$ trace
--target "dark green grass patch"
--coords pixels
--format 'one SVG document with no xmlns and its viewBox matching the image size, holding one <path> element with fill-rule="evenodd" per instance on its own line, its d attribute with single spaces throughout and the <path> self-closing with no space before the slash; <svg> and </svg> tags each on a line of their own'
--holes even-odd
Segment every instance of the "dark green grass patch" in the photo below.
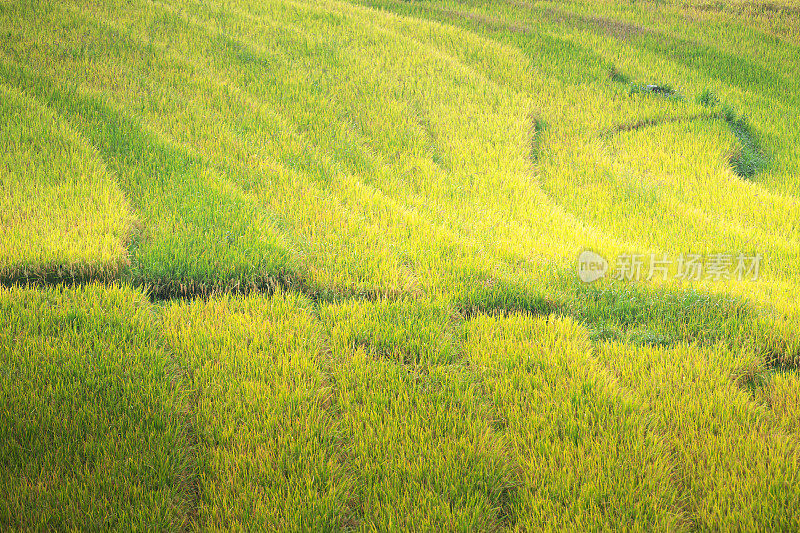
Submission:
<svg viewBox="0 0 800 533">
<path fill-rule="evenodd" d="M 547 123 L 541 119 L 535 118 L 532 120 L 531 131 L 531 147 L 530 158 L 534 165 L 538 164 L 541 147 L 541 138 L 543 133 L 547 128 Z"/>
<path fill-rule="evenodd" d="M 731 106 L 721 103 L 718 97 L 707 88 L 698 97 L 698 102 L 705 107 L 718 110 L 718 115 L 727 125 L 738 141 L 740 147 L 729 157 L 729 162 L 734 172 L 739 176 L 746 179 L 751 179 L 765 166 L 767 161 L 762 149 L 758 136 L 745 115 L 738 114 Z"/>
<path fill-rule="evenodd" d="M 724 295 L 716 295 L 693 290 L 663 289 L 654 289 L 641 285 L 611 283 L 603 285 L 578 285 L 573 294 L 565 303 L 570 315 L 588 324 L 614 323 L 625 329 L 644 326 L 650 327 L 677 340 L 692 341 L 708 344 L 731 338 L 745 326 L 754 324 L 756 313 L 741 299 Z"/>
<path fill-rule="evenodd" d="M 737 151 L 730 157 L 729 161 L 735 173 L 742 178 L 751 179 L 764 167 L 766 160 L 761 150 L 758 138 L 749 123 L 746 117 L 742 115 L 737 116 L 735 112 L 727 106 L 723 106 L 722 111 L 722 116 L 737 139 L 740 145 Z"/>
<path fill-rule="evenodd" d="M 123 288 L 104 288 L 94 284 L 83 288 L 36 290 L 16 288 L 0 289 L 0 484 L 0 529 L 49 530 L 175 530 L 185 525 L 191 509 L 191 452 L 184 413 L 187 400 L 183 383 L 167 353 L 158 344 L 147 299 L 141 292 Z"/>
<path fill-rule="evenodd" d="M 452 299 L 454 307 L 465 317 L 470 317 L 479 314 L 505 313 L 520 311 L 536 315 L 546 315 L 556 311 L 558 307 L 557 296 L 533 284 L 487 276 L 472 279 L 473 283 L 460 287 L 453 291 Z"/>
<path fill-rule="evenodd" d="M 769 361 L 791 361 L 797 347 L 791 341 L 789 332 L 772 324 L 746 299 L 723 294 L 715 294 L 689 288 L 655 288 L 644 284 L 609 281 L 592 284 L 582 283 L 573 272 L 558 271 L 552 276 L 546 276 L 534 283 L 515 283 L 492 279 L 484 281 L 474 280 L 470 286 L 457 293 L 450 305 L 465 319 L 481 314 L 504 314 L 523 312 L 538 316 L 553 314 L 571 317 L 589 330 L 593 340 L 624 340 L 638 345 L 667 346 L 687 342 L 708 346 L 721 342 L 730 347 L 748 347 Z"/>
</svg>

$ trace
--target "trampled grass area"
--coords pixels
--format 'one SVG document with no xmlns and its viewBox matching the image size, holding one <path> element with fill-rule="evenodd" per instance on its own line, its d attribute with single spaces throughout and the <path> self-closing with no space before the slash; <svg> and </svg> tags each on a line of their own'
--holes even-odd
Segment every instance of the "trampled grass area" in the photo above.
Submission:
<svg viewBox="0 0 800 533">
<path fill-rule="evenodd" d="M 0 306 L 0 527 L 16 529 L 319 530 L 327 531 L 800 530 L 800 381 L 800 282 L 800 119 L 800 6 L 795 2 L 533 2 L 468 0 L 172 0 L 52 1 L 0 0 Z M 675 263 L 660 275 L 582 283 L 574 268 L 583 249 L 607 258 L 613 275 L 624 253 L 653 258 L 722 254 L 763 257 L 758 277 L 730 275 L 677 281 Z"/>
</svg>

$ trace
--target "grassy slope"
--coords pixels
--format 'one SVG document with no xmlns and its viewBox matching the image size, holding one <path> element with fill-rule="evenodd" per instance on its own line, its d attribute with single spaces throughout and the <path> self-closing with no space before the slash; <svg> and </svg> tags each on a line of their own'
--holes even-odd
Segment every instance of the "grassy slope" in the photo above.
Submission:
<svg viewBox="0 0 800 533">
<path fill-rule="evenodd" d="M 133 215 L 130 207 L 111 174 L 91 147 L 48 110 L 16 90 L 0 84 L 0 116 L 4 117 L 0 130 L 0 141 L 4 148 L 0 165 L 0 229 L 0 276 L 4 279 L 23 278 L 87 278 L 96 276 L 108 279 L 115 277 L 128 263 L 127 245 L 132 231 Z"/>
<path fill-rule="evenodd" d="M 223 298 L 215 301 L 167 305 L 163 312 L 164 335 L 189 377 L 189 388 L 193 393 L 192 424 L 197 439 L 195 457 L 197 472 L 196 526 L 201 529 L 299 530 L 302 525 L 311 530 L 329 530 L 344 520 L 351 484 L 338 459 L 339 436 L 324 408 L 327 397 L 320 357 L 320 332 L 309 311 L 309 302 L 295 296 L 276 296 L 272 301 L 257 295 L 241 300 Z"/>
<path fill-rule="evenodd" d="M 770 317 L 778 329 L 796 330 L 797 312 L 798 236 L 796 182 L 798 159 L 793 147 L 799 130 L 792 117 L 796 116 L 795 63 L 782 67 L 763 59 L 782 49 L 788 58 L 796 56 L 796 41 L 777 38 L 746 18 L 724 12 L 649 6 L 631 9 L 613 3 L 558 5 L 531 3 L 510 5 L 481 2 L 417 2 L 384 1 L 367 3 L 412 16 L 438 20 L 517 46 L 526 55 L 535 72 L 517 88 L 532 96 L 531 111 L 540 127 L 535 141 L 538 184 L 555 205 L 586 229 L 579 246 L 592 248 L 611 259 L 621 252 L 677 256 L 682 253 L 761 252 L 767 258 L 760 283 L 706 282 L 693 285 L 702 290 L 744 296 L 756 305 L 776 308 Z M 694 101 L 706 87 L 714 90 L 725 103 L 747 116 L 766 153 L 767 164 L 752 182 L 743 181 L 724 163 L 738 148 L 724 121 Z M 666 83 L 678 88 L 684 99 L 667 99 L 645 94 L 630 94 L 630 85 L 609 76 L 615 71 L 637 83 Z M 554 260 L 553 241 L 569 247 L 567 238 L 554 229 L 538 249 L 519 238 L 531 249 Z M 621 125 L 645 124 L 645 128 L 616 132 Z M 550 284 L 544 292 L 551 298 L 559 294 Z M 790 360 L 796 358 L 797 346 L 784 355 Z M 677 37 L 688 32 L 691 40 Z M 524 277 L 518 266 L 514 274 Z"/>
<path fill-rule="evenodd" d="M 798 264 L 796 81 L 796 37 L 791 23 L 762 12 L 754 23 L 750 5 L 718 9 L 602 3 L 368 2 L 403 16 L 338 2 L 163 2 L 0 2 L 1 76 L 8 133 L 21 130 L 15 109 L 27 110 L 36 128 L 68 140 L 41 144 L 60 163 L 79 157 L 119 208 L 99 209 L 89 220 L 115 220 L 121 236 L 106 242 L 84 236 L 81 260 L 95 277 L 121 277 L 165 297 L 281 287 L 302 290 L 317 303 L 293 293 L 158 305 L 159 327 L 151 329 L 140 292 L 110 291 L 141 306 L 108 325 L 117 308 L 76 300 L 74 312 L 104 317 L 85 337 L 102 340 L 101 330 L 123 331 L 131 315 L 149 326 L 126 341 L 158 364 L 182 367 L 177 389 L 150 396 L 167 424 L 150 432 L 163 447 L 131 456 L 170 465 L 145 498 L 103 502 L 102 478 L 59 481 L 77 507 L 54 519 L 77 524 L 82 505 L 135 511 L 123 520 L 155 520 L 198 527 L 417 529 L 662 529 L 799 528 L 796 393 Z M 656 283 L 580 285 L 572 272 L 575 253 L 586 246 L 605 254 L 760 251 L 769 257 L 761 282 L 701 282 L 690 287 Z M 749 120 L 765 152 L 765 165 L 750 182 L 736 176 L 727 161 L 741 141 L 719 114 L 694 100 L 707 87 Z M 28 302 L 52 293 L 11 289 L 3 320 L 35 337 L 58 316 L 19 314 Z M 24 469 L 68 468 L 69 459 L 43 451 L 3 474 L 9 488 Z M 638 82 L 672 83 L 684 100 L 634 93 L 611 72 Z M 142 224 L 129 245 L 130 267 L 119 267 L 130 216 L 112 182 L 116 181 Z M 102 430 L 92 445 L 114 465 L 137 470 L 118 456 L 118 436 Z M 34 504 L 11 498 L 3 523 L 19 523 L 33 516 Z M 184 388 L 194 395 L 188 403 L 192 432 L 176 434 Z M 18 418 L 38 396 L 8 395 L 7 414 Z M 57 305 L 84 297 L 108 300 L 101 288 L 66 290 Z M 72 336 L 57 337 L 54 354 L 81 353 Z M 53 168 L 40 164 L 28 179 L 53 180 Z M 20 150 L 6 157 L 19 169 L 29 154 Z M 41 271 L 70 261 L 28 261 Z M 181 457 L 172 462 L 164 444 L 169 437 Z M 61 379 L 31 370 L 29 381 Z M 540 319 L 516 310 L 573 317 Z M 58 195 L 40 194 L 42 205 L 53 206 Z M 8 442 L 28 434 L 11 425 Z M 183 477 L 188 461 L 196 465 L 188 485 Z M 36 361 L 7 351 L 7 361 Z M 59 242 L 41 230 L 37 242 Z M 18 261 L 5 280 L 25 271 Z M 32 410 L 42 426 L 52 419 Z M 69 194 L 86 198 L 83 184 Z M 171 492 L 164 479 L 180 479 Z"/>
<path fill-rule="evenodd" d="M 796 527 L 800 477 L 796 407 L 789 396 L 796 374 L 773 375 L 768 385 L 751 389 L 757 359 L 734 355 L 724 348 L 648 348 L 608 342 L 593 346 L 586 330 L 570 319 L 519 314 L 462 321 L 434 303 L 418 306 L 401 302 L 329 304 L 317 309 L 306 299 L 291 294 L 163 304 L 158 309 L 160 327 L 155 331 L 152 311 L 140 292 L 92 287 L 85 289 L 4 291 L 6 338 L 24 339 L 3 355 L 7 427 L 6 524 L 33 525 L 40 516 L 51 525 L 81 523 L 81 509 L 92 508 L 98 525 L 123 527 L 130 523 L 190 524 L 203 529 L 240 527 L 382 530 L 404 528 L 459 530 L 601 528 L 657 529 Z M 80 506 L 57 511 L 40 492 L 43 474 L 56 472 L 46 496 L 63 498 Z M 44 429 L 62 445 L 43 445 L 38 433 Z M 70 366 L 53 366 L 53 359 L 68 355 Z M 106 482 L 126 487 L 111 497 Z M 771 403 L 758 404 L 756 395 L 769 393 Z M 103 463 L 102 471 L 75 466 Z M 89 445 L 70 452 L 67 442 Z M 74 420 L 55 422 L 66 411 Z M 38 370 L 46 359 L 52 372 Z"/>
<path fill-rule="evenodd" d="M 8 45 L 5 77 L 61 112 L 94 143 L 113 166 L 143 220 L 143 231 L 132 247 L 132 282 L 151 285 L 156 295 L 197 294 L 211 291 L 295 286 L 316 297 L 438 295 L 464 311 L 523 309 L 539 313 L 574 312 L 587 304 L 577 290 L 571 264 L 577 250 L 588 245 L 610 256 L 621 251 L 662 252 L 750 250 L 745 231 L 775 235 L 777 231 L 713 224 L 723 203 L 714 195 L 701 205 L 685 205 L 682 189 L 641 182 L 635 170 L 609 160 L 604 141 L 586 133 L 624 123 L 704 111 L 698 105 L 630 95 L 606 77 L 604 59 L 588 53 L 588 47 L 552 37 L 552 23 L 496 36 L 514 46 L 503 46 L 458 29 L 366 11 L 341 4 L 262 4 L 221 11 L 213 4 L 61 5 L 35 9 L 24 3 L 5 8 L 7 25 L 16 39 Z M 779 242 L 768 254 L 768 279 L 760 284 L 700 284 L 701 290 L 731 292 L 775 304 L 778 310 L 760 329 L 777 330 L 759 350 L 771 357 L 792 361 L 798 349 L 791 334 L 794 250 Z M 794 199 L 780 200 L 766 193 L 737 219 L 767 204 L 771 209 L 761 224 L 779 224 L 791 243 Z M 626 287 L 603 288 L 619 306 L 639 305 L 638 314 L 652 312 L 629 298 Z M 537 135 L 538 179 L 533 179 L 528 147 L 535 122 L 544 125 Z M 57 28 L 56 37 L 37 37 L 38 28 Z M 718 164 L 725 186 L 738 180 Z M 613 312 L 606 318 L 625 329 L 625 319 Z M 679 290 L 657 293 L 667 305 Z M 475 22 L 458 11 L 454 22 Z M 81 31 L 94 35 L 88 50 Z M 662 217 L 663 209 L 680 216 Z"/>
</svg>

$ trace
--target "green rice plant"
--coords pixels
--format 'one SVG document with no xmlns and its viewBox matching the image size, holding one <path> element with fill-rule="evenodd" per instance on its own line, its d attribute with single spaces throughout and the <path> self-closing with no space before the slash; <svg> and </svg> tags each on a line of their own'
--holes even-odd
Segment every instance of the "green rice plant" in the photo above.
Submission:
<svg viewBox="0 0 800 533">
<path fill-rule="evenodd" d="M 746 352 L 736 353 L 719 346 L 700 350 L 687 345 L 670 348 L 650 348 L 626 346 L 611 342 L 601 345 L 597 358 L 609 367 L 622 386 L 647 407 L 655 431 L 660 435 L 674 462 L 673 476 L 681 491 L 690 518 L 697 529 L 789 530 L 798 528 L 800 517 L 797 512 L 800 495 L 800 467 L 797 436 L 777 429 L 774 421 L 752 402 L 751 394 L 737 385 L 736 378 L 741 369 L 759 362 Z"/>
<path fill-rule="evenodd" d="M 702 92 L 698 95 L 697 102 L 704 107 L 713 108 L 717 107 L 720 103 L 719 98 L 708 88 L 704 88 Z"/>
<path fill-rule="evenodd" d="M 149 302 L 142 292 L 123 287 L 104 287 L 94 284 L 76 288 L 27 289 L 18 287 L 0 288 L 0 487 L 0 528 L 7 530 L 175 530 L 187 526 L 192 509 L 191 475 L 194 469 L 190 427 L 185 416 L 189 398 L 181 374 L 167 351 L 160 345 Z"/>
<path fill-rule="evenodd" d="M 335 531 L 344 527 L 350 515 L 349 504 L 355 489 L 341 458 L 341 435 L 327 408 L 332 394 L 324 377 L 320 331 L 311 314 L 310 302 L 296 295 L 279 293 L 270 299 L 258 294 L 239 299 L 223 296 L 204 301 L 165 304 L 162 313 L 162 332 L 187 376 L 192 393 L 190 417 L 196 438 L 195 452 L 196 516 L 191 526 L 204 530 L 239 529 Z"/>
<path fill-rule="evenodd" d="M 519 485 L 509 503 L 514 530 L 682 529 L 686 525 L 679 487 L 672 483 L 672 466 L 658 435 L 654 432 L 643 405 L 631 398 L 594 359 L 586 332 L 569 319 L 553 317 L 532 317 L 521 314 L 502 318 L 486 316 L 477 317 L 466 325 L 466 353 L 480 380 L 509 441 L 516 467 Z"/>
<path fill-rule="evenodd" d="M 118 317 L 96 302 L 87 303 L 113 341 L 120 335 L 160 361 L 176 360 L 175 404 L 188 386 L 192 433 L 175 439 L 175 450 L 192 455 L 193 472 L 149 500 L 108 506 L 128 513 L 119 528 L 436 530 L 563 529 L 797 529 L 796 425 L 792 422 L 800 291 L 798 109 L 797 33 L 778 4 L 709 6 L 696 3 L 534 2 L 223 0 L 71 0 L 62 2 L 0 2 L 0 135 L 10 148 L 1 158 L 0 262 L 3 279 L 123 279 L 161 298 L 214 295 L 210 299 L 159 304 L 162 321 L 140 336 L 126 334 L 130 310 Z M 765 259 L 760 280 L 577 282 L 574 259 L 587 248 L 611 260 L 620 254 L 761 253 Z M 13 522 L 18 527 L 73 527 L 107 488 L 94 478 L 94 491 L 64 498 L 73 505 L 60 515 L 44 500 L 46 523 Z M 657 75 L 698 100 L 628 95 L 629 82 Z M 2 312 L 14 317 L 20 301 L 62 294 L 107 293 L 96 287 L 13 292 Z M 30 391 L 64 370 L 38 364 L 37 339 L 19 361 L 31 360 Z M 159 428 L 139 431 L 119 446 L 143 460 L 162 455 L 135 447 L 165 433 Z M 23 328 L 40 333 L 40 317 L 26 311 L 5 337 L 8 354 Z M 69 335 L 40 341 L 47 355 L 78 352 L 79 341 Z M 120 288 L 139 314 L 148 316 L 142 293 Z M 48 444 L 25 468 L 44 468 L 53 452 Z M 89 347 L 107 342 L 96 326 Z M 39 505 L 6 498 L 25 512 Z M 64 409 L 73 419 L 88 411 L 77 406 Z M 57 318 L 69 330 L 82 318 Z M 228 293 L 267 292 L 240 298 Z"/>
<path fill-rule="evenodd" d="M 777 419 L 781 427 L 786 431 L 796 435 L 800 432 L 800 375 L 797 370 L 771 372 L 754 394 L 755 398 L 767 406 Z"/>
<path fill-rule="evenodd" d="M 61 89 L 24 69 L 5 67 L 5 76 L 59 113 L 75 119 L 75 127 L 93 143 L 108 165 L 114 169 L 120 186 L 129 196 L 144 225 L 134 241 L 129 277 L 137 284 L 148 286 L 154 295 L 189 295 L 222 289 L 245 290 L 252 288 L 269 288 L 292 281 L 292 258 L 285 245 L 261 210 L 236 188 L 201 166 L 195 159 L 156 140 L 134 121 L 127 119 L 99 99 L 82 96 L 74 90 Z"/>
<path fill-rule="evenodd" d="M 61 121 L 52 111 L 11 87 L 0 85 L 0 142 L 4 146 L 0 162 L 0 279 L 5 281 L 34 279 L 43 280 L 100 278 L 112 279 L 129 264 L 126 247 L 130 239 L 134 217 L 129 205 L 115 182 L 115 177 L 87 141 Z"/>
<path fill-rule="evenodd" d="M 457 316 L 446 307 L 436 303 L 417 300 L 367 302 L 349 301 L 320 307 L 320 320 L 329 326 L 329 336 L 331 345 L 349 347 L 352 351 L 360 347 L 377 358 L 404 364 L 424 366 L 455 363 L 460 359 L 459 348 L 460 341 L 457 325 Z"/>
<path fill-rule="evenodd" d="M 507 519 L 507 503 L 516 489 L 504 440 L 494 432 L 491 417 L 473 374 L 459 364 L 428 366 L 405 366 L 389 360 L 377 360 L 362 347 L 352 349 L 345 343 L 332 343 L 331 349 L 333 404 L 343 441 L 342 448 L 348 470 L 354 478 L 352 527 L 365 531 L 388 530 L 487 531 L 500 529 Z"/>
</svg>

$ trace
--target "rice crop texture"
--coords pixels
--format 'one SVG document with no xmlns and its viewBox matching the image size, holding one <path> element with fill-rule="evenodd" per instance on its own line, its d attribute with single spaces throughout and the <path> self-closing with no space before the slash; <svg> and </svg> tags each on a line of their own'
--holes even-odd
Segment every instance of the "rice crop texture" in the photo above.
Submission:
<svg viewBox="0 0 800 533">
<path fill-rule="evenodd" d="M 800 193 L 800 3 L 794 0 L 707 2 L 408 0 L 0 0 L 0 472 L 0 528 L 12 530 L 549 531 L 792 531 L 800 529 Z M 608 275 L 590 284 L 578 277 L 576 259 L 586 250 L 607 260 Z M 686 273 L 686 258 L 701 258 L 705 269 Z"/>
</svg>

